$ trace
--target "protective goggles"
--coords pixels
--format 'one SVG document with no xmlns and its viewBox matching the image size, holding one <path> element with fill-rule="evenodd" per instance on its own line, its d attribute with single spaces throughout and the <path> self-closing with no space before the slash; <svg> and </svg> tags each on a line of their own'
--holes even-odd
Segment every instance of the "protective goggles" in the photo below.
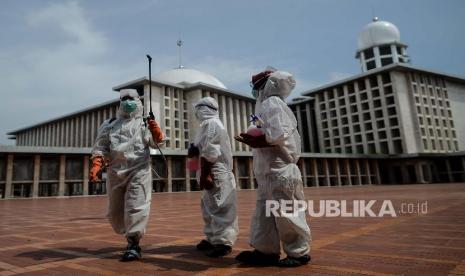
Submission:
<svg viewBox="0 0 465 276">
<path fill-rule="evenodd" d="M 134 100 L 134 97 L 129 96 L 125 96 L 119 99 L 122 101 L 130 100 Z"/>
<path fill-rule="evenodd" d="M 219 110 L 218 109 L 214 107 L 204 104 L 199 104 L 195 106 L 196 108 L 204 106 L 209 108 L 215 111 Z"/>
<path fill-rule="evenodd" d="M 273 72 L 271 71 L 264 71 L 252 77 L 252 81 L 249 83 L 251 88 L 255 90 L 259 90 L 263 88 L 266 83 L 266 82 L 269 77 Z"/>
</svg>

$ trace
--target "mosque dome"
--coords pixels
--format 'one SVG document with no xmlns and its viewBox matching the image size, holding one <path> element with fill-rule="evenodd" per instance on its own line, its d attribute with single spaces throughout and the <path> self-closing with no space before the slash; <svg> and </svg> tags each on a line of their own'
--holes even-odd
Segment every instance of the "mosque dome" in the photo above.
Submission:
<svg viewBox="0 0 465 276">
<path fill-rule="evenodd" d="M 215 77 L 207 73 L 198 70 L 185 68 L 181 67 L 182 68 L 177 68 L 163 72 L 154 77 L 160 80 L 174 83 L 187 83 L 191 84 L 199 82 L 215 86 L 226 89 L 225 85 Z"/>
<path fill-rule="evenodd" d="M 385 21 L 379 21 L 377 17 L 375 17 L 372 22 L 371 22 L 364 27 L 358 37 L 358 51 L 364 50 L 371 47 L 385 44 L 400 43 L 400 33 L 398 28 L 393 24 L 389 22 Z"/>
</svg>

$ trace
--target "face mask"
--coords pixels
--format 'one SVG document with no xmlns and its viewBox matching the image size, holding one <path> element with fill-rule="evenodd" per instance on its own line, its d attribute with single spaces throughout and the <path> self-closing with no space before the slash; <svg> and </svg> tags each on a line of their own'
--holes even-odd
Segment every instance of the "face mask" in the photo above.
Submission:
<svg viewBox="0 0 465 276">
<path fill-rule="evenodd" d="M 126 101 L 122 101 L 120 105 L 123 111 L 129 114 L 133 112 L 137 109 L 137 105 L 136 101 L 132 100 L 124 100 Z"/>
<path fill-rule="evenodd" d="M 258 90 L 254 89 L 252 89 L 252 95 L 256 100 L 258 97 Z"/>
</svg>

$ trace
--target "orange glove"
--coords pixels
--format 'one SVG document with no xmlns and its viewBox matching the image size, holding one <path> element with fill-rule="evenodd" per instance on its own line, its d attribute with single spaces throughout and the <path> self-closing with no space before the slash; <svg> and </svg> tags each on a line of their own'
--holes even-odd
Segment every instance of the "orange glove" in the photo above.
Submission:
<svg viewBox="0 0 465 276">
<path fill-rule="evenodd" d="M 211 171 L 214 164 L 209 162 L 204 158 L 202 156 L 201 161 L 201 166 L 200 183 L 200 187 L 203 191 L 203 189 L 208 190 L 212 189 L 215 185 L 214 183 L 214 179 L 213 175 Z"/>
<path fill-rule="evenodd" d="M 157 122 L 153 119 L 147 119 L 148 127 L 152 135 L 154 142 L 158 143 L 162 142 L 164 137 L 163 133 L 160 128 Z"/>
<path fill-rule="evenodd" d="M 98 156 L 91 159 L 92 163 L 92 165 L 89 172 L 89 182 L 94 183 L 92 182 L 97 182 L 101 181 L 99 175 L 102 170 L 104 164 L 104 160 L 103 157 L 99 156 Z"/>
</svg>

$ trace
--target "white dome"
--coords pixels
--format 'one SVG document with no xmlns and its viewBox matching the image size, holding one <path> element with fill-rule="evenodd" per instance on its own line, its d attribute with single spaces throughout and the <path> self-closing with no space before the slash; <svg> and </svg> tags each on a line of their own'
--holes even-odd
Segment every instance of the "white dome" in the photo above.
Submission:
<svg viewBox="0 0 465 276">
<path fill-rule="evenodd" d="M 378 21 L 375 17 L 374 21 L 366 25 L 361 32 L 358 37 L 358 49 L 359 51 L 379 45 L 386 44 L 396 43 L 400 43 L 400 33 L 397 27 L 393 24 L 389 22 L 385 21 Z"/>
<path fill-rule="evenodd" d="M 177 68 L 168 71 L 162 72 L 154 77 L 160 80 L 174 83 L 191 83 L 189 84 L 200 82 L 211 85 L 226 89 L 225 85 L 215 77 L 207 73 L 192 69 L 181 68 Z"/>
</svg>

